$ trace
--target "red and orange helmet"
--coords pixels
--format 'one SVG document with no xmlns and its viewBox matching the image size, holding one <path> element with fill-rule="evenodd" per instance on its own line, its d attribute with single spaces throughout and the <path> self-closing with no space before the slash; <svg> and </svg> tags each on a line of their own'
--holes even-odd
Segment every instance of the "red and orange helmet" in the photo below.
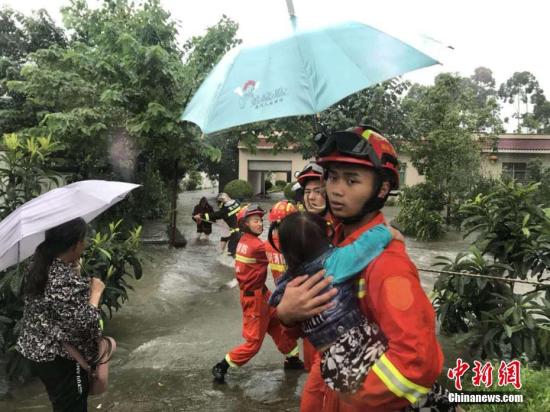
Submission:
<svg viewBox="0 0 550 412">
<path fill-rule="evenodd" d="M 291 203 L 287 200 L 283 200 L 274 204 L 269 213 L 268 218 L 270 223 L 280 221 L 290 214 L 297 212 L 297 208 Z"/>
<path fill-rule="evenodd" d="M 323 134 L 319 134 L 315 137 L 315 141 L 319 147 L 317 162 L 320 166 L 325 166 L 330 163 L 344 163 L 361 165 L 377 169 L 383 169 L 389 171 L 392 177 L 391 186 L 391 190 L 396 190 L 399 186 L 399 169 L 396 151 L 392 145 L 376 128 L 366 125 L 361 125 L 347 130 L 334 132 L 328 135 Z"/>
<path fill-rule="evenodd" d="M 297 176 L 297 180 L 303 188 L 304 188 L 308 180 L 313 179 L 319 180 L 323 178 L 324 172 L 323 167 L 315 163 L 308 163 L 304 168 Z"/>
<path fill-rule="evenodd" d="M 254 215 L 258 215 L 262 218 L 264 216 L 265 212 L 261 207 L 256 204 L 248 204 L 250 205 L 243 206 L 239 211 L 237 214 L 237 224 L 240 224 L 242 220 L 250 216 Z"/>
</svg>

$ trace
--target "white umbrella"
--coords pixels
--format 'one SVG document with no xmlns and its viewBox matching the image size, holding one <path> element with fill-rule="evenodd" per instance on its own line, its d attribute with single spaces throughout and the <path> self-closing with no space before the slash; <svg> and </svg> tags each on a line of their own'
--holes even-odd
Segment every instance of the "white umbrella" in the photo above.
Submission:
<svg viewBox="0 0 550 412">
<path fill-rule="evenodd" d="M 76 218 L 81 217 L 88 222 L 121 200 L 132 190 L 140 185 L 122 182 L 97 180 L 88 180 L 73 183 L 69 185 L 49 191 L 22 205 L 0 222 L 0 271 L 16 264 L 34 254 L 36 248 L 45 238 L 45 232 L 49 229 Z"/>
</svg>

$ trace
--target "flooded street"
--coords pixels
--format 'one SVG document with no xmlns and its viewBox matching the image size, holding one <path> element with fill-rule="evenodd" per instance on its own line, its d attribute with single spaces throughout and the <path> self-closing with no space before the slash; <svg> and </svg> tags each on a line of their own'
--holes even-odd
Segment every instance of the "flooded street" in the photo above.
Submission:
<svg viewBox="0 0 550 412">
<path fill-rule="evenodd" d="M 207 242 L 195 242 L 195 226 L 190 217 L 192 208 L 204 194 L 214 206 L 215 188 L 201 191 L 184 193 L 181 197 L 178 217 L 179 227 L 189 241 L 185 249 L 170 249 L 161 245 L 144 245 L 144 278 L 131 282 L 136 291 L 129 294 L 130 299 L 106 326 L 106 334 L 115 337 L 118 343 L 118 349 L 111 363 L 110 389 L 108 393 L 90 399 L 90 410 L 108 410 L 128 412 L 161 411 L 298 411 L 299 395 L 307 374 L 293 371 L 283 372 L 283 356 L 278 353 L 271 339 L 267 336 L 261 351 L 249 364 L 238 370 L 231 370 L 226 379 L 227 385 L 214 384 L 210 370 L 234 346 L 241 343 L 241 312 L 237 287 L 230 288 L 233 274 L 228 257 L 219 255 L 218 240 L 225 230 L 222 223 L 214 225 L 211 239 Z M 0 401 L 0 411 L 50 411 L 49 402 L 40 382 L 32 381 L 22 386 L 16 386 L 4 401 Z M 450 256 L 467 249 L 468 244 L 456 236 L 440 242 L 425 243 L 406 240 L 412 258 L 420 266 L 429 267 L 435 256 L 443 254 Z M 436 277 L 430 274 L 422 274 L 423 287 L 430 292 Z M 446 354 L 456 359 L 452 343 L 443 338 Z M 149 234 L 162 229 L 163 224 L 148 227 Z M 390 207 L 387 211 L 389 219 L 395 216 L 396 210 Z M 266 206 L 276 201 L 271 199 Z"/>
</svg>

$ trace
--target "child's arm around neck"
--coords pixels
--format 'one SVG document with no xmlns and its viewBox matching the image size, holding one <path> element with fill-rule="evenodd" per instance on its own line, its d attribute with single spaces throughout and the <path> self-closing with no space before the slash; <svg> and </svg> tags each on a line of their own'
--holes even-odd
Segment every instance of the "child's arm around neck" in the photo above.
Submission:
<svg viewBox="0 0 550 412">
<path fill-rule="evenodd" d="M 374 259 L 380 255 L 392 239 L 392 234 L 386 225 L 379 224 L 364 232 L 354 241 L 346 246 L 334 248 L 334 252 L 327 259 L 324 264 L 327 276 L 330 275 L 334 277 L 333 283 L 340 283 L 344 282 L 360 272 L 371 263 Z"/>
</svg>

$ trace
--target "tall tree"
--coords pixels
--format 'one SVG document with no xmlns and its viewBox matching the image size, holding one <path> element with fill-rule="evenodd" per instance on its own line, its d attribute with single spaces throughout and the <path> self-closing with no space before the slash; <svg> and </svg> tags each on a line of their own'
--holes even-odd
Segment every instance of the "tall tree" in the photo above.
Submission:
<svg viewBox="0 0 550 412">
<path fill-rule="evenodd" d="M 524 127 L 529 130 L 529 122 L 525 123 L 532 111 L 532 105 L 530 110 L 529 105 L 535 103 L 536 96 L 541 94 L 541 89 L 535 76 L 529 72 L 525 71 L 523 72 L 515 72 L 512 77 L 500 86 L 498 93 L 500 98 L 506 103 L 513 104 L 515 111 L 513 116 L 517 121 L 516 133 L 521 133 Z M 509 120 L 505 119 L 506 123 Z"/>
<path fill-rule="evenodd" d="M 321 114 L 321 120 L 331 130 L 345 129 L 361 123 L 368 123 L 381 129 L 387 137 L 396 140 L 410 136 L 401 102 L 412 84 L 399 78 L 395 78 L 365 89 L 344 99 Z"/>
<path fill-rule="evenodd" d="M 187 100 L 208 70 L 235 42 L 237 25 L 225 17 L 203 36 L 194 38 L 182 47 L 177 42 L 177 24 L 161 6 L 159 0 L 147 0 L 138 6 L 127 0 L 104 1 L 98 8 L 90 8 L 84 0 L 73 0 L 63 10 L 64 23 L 71 34 L 70 45 L 66 48 L 55 46 L 30 54 L 33 63 L 22 68 L 22 81 L 7 82 L 11 90 L 27 95 L 29 99 L 45 108 L 38 127 L 65 143 L 74 171 L 74 178 L 112 176 L 120 162 L 129 162 L 137 174 L 131 178 L 145 185 L 139 212 L 142 216 L 154 208 L 151 203 L 158 200 L 177 187 L 175 183 L 203 157 L 218 153 L 178 118 Z M 159 178 L 151 179 L 153 171 Z"/>
<path fill-rule="evenodd" d="M 7 88 L 7 82 L 11 80 L 21 80 L 21 66 L 28 61 L 30 53 L 55 45 L 66 47 L 66 38 L 62 29 L 56 25 L 45 10 L 39 10 L 27 16 L 9 8 L 1 8 L 0 14 L 0 135 L 18 130 L 22 128 L 30 127 L 37 124 L 39 113 L 44 108 L 26 99 L 26 95 Z"/>
<path fill-rule="evenodd" d="M 533 111 L 524 115 L 523 120 L 524 126 L 530 130 L 542 134 L 550 134 L 550 101 L 548 101 L 542 89 L 540 89 L 532 96 L 531 100 L 533 104 Z"/>
<path fill-rule="evenodd" d="M 498 106 L 494 107 L 494 99 L 486 98 L 484 102 L 480 101 L 478 90 L 472 79 L 464 78 L 454 74 L 445 73 L 436 77 L 434 86 L 414 85 L 403 102 L 415 141 L 408 145 L 412 158 L 412 162 L 421 174 L 442 192 L 446 209 L 446 220 L 448 224 L 453 223 L 453 218 L 465 195 L 478 174 L 480 158 L 480 146 L 485 132 L 495 133 L 499 132 Z"/>
</svg>

